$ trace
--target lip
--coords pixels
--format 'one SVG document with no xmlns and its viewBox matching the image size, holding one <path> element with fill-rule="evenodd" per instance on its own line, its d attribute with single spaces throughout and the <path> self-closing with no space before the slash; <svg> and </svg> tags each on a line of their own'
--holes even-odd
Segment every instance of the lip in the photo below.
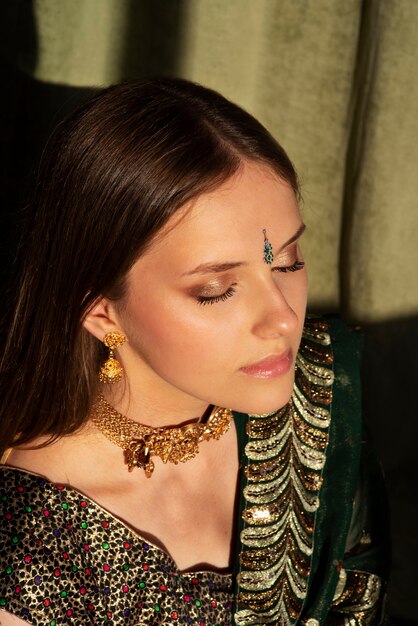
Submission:
<svg viewBox="0 0 418 626">
<path fill-rule="evenodd" d="M 292 351 L 290 348 L 285 352 L 279 355 L 273 354 L 269 355 L 260 361 L 241 368 L 239 369 L 246 374 L 256 378 L 267 379 L 279 377 L 289 372 L 291 368 L 293 360 L 292 357 Z"/>
</svg>

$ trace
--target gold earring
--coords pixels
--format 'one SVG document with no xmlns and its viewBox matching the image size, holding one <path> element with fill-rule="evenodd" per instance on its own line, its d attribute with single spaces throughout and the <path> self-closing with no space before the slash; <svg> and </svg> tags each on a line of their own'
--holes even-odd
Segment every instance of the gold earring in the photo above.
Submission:
<svg viewBox="0 0 418 626">
<path fill-rule="evenodd" d="M 109 349 L 109 356 L 100 369 L 99 375 L 99 379 L 102 383 L 109 384 L 113 384 L 121 380 L 123 369 L 120 363 L 114 356 L 114 350 L 121 346 L 126 341 L 126 337 L 122 333 L 116 332 L 109 332 L 104 336 L 103 341 L 104 345 Z"/>
</svg>

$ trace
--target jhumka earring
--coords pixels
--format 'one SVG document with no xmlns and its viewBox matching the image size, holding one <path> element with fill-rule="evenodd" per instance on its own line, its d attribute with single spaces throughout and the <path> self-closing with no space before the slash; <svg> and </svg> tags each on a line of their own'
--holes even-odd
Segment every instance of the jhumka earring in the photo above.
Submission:
<svg viewBox="0 0 418 626">
<path fill-rule="evenodd" d="M 266 233 L 266 229 L 263 229 L 264 241 L 264 246 L 263 257 L 264 263 L 271 265 L 273 263 L 274 257 L 272 249 L 272 246 L 267 237 Z"/>
<path fill-rule="evenodd" d="M 122 333 L 116 332 L 109 332 L 104 336 L 103 341 L 104 345 L 109 349 L 109 356 L 100 369 L 98 377 L 101 382 L 107 384 L 113 384 L 121 380 L 123 369 L 119 361 L 114 356 L 114 350 L 121 346 L 126 341 L 126 337 Z"/>
</svg>

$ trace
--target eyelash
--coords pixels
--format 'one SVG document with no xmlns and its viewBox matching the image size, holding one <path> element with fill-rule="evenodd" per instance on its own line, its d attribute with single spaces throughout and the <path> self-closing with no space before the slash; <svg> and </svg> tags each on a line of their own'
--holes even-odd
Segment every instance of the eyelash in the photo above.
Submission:
<svg viewBox="0 0 418 626">
<path fill-rule="evenodd" d="M 294 272 L 303 269 L 305 265 L 305 262 L 301 261 L 296 261 L 296 262 L 289 266 L 281 267 L 280 266 L 272 268 L 272 271 L 285 273 L 290 272 Z"/>
<path fill-rule="evenodd" d="M 201 296 L 197 297 L 197 302 L 201 305 L 213 304 L 225 301 L 229 298 L 235 293 L 236 282 L 223 293 L 217 296 Z M 282 267 L 272 267 L 272 271 L 285 273 L 290 272 L 295 272 L 300 270 L 304 268 L 305 264 L 303 261 L 297 261 L 290 266 Z"/>
<path fill-rule="evenodd" d="M 236 283 L 232 284 L 224 293 L 217 296 L 211 296 L 213 297 L 205 296 L 201 296 L 197 297 L 197 300 L 200 305 L 213 304 L 226 300 L 230 297 L 235 293 L 235 289 Z"/>
</svg>

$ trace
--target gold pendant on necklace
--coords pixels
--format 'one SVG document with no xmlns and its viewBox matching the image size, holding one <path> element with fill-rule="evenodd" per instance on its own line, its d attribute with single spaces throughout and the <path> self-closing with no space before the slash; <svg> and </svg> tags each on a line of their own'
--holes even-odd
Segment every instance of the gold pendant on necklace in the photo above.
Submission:
<svg viewBox="0 0 418 626">
<path fill-rule="evenodd" d="M 131 472 L 136 467 L 143 469 L 147 477 L 150 478 L 154 470 L 155 465 L 150 459 L 150 449 L 145 440 L 143 439 L 135 439 L 130 442 L 128 447 L 124 450 L 125 456 L 125 460 L 128 465 L 128 471 Z"/>
<path fill-rule="evenodd" d="M 127 465 L 130 472 L 136 467 L 143 469 L 147 478 L 151 477 L 155 467 L 152 456 L 159 456 L 164 464 L 169 462 L 175 464 L 187 462 L 198 454 L 200 442 L 212 439 L 218 440 L 228 431 L 232 417 L 232 412 L 228 409 L 214 407 L 207 420 L 203 423 L 199 421 L 185 426 L 166 428 L 154 428 L 142 425 L 120 414 L 100 394 L 93 408 L 92 415 L 92 420 L 96 426 L 106 438 L 123 449 Z"/>
</svg>

